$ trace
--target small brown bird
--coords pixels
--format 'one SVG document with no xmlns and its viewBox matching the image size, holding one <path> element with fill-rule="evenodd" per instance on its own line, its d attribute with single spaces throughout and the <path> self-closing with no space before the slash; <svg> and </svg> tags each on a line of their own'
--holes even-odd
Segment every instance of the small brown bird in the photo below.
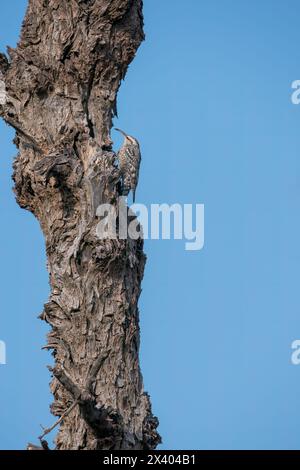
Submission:
<svg viewBox="0 0 300 470">
<path fill-rule="evenodd" d="M 118 156 L 122 178 L 122 194 L 127 196 L 132 189 L 133 195 L 133 202 L 135 202 L 135 197 L 136 189 L 138 184 L 141 159 L 141 154 L 139 142 L 133 137 L 128 135 L 123 131 L 116 128 L 117 131 L 124 135 L 125 139 L 123 145 L 119 151 Z"/>
</svg>

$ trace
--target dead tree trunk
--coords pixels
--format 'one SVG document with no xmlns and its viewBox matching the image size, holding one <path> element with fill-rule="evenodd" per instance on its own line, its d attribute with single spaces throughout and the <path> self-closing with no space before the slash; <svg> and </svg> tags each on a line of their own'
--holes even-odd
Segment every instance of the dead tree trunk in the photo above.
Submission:
<svg viewBox="0 0 300 470">
<path fill-rule="evenodd" d="M 51 296 L 41 316 L 52 327 L 46 347 L 53 350 L 55 362 L 51 387 L 54 397 L 52 413 L 60 418 L 74 402 L 78 403 L 63 420 L 56 441 L 57 449 L 152 449 L 158 444 L 157 419 L 152 415 L 149 397 L 144 393 L 138 358 L 139 342 L 139 320 L 137 304 L 141 289 L 145 260 L 142 240 L 100 240 L 96 234 L 97 219 L 96 210 L 101 203 L 119 204 L 118 186 L 120 177 L 110 135 L 119 86 L 143 38 L 142 0 L 30 0 L 22 29 L 20 41 L 16 49 L 8 49 L 9 59 L 1 54 L 0 61 L 1 76 L 6 85 L 7 101 L 0 109 L 1 116 L 16 129 L 15 142 L 19 150 L 14 166 L 15 193 L 20 206 L 32 212 L 38 219 L 45 237 L 51 288 Z"/>
</svg>

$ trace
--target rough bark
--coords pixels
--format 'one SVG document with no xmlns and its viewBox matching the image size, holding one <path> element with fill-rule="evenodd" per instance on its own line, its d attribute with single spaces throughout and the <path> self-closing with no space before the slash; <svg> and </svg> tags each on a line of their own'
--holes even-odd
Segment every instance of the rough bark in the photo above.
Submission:
<svg viewBox="0 0 300 470">
<path fill-rule="evenodd" d="M 9 57 L 0 56 L 0 73 L 6 85 L 8 100 L 0 109 L 1 116 L 16 129 L 15 143 L 19 150 L 14 166 L 15 193 L 20 206 L 32 212 L 39 221 L 45 238 L 51 289 L 51 296 L 40 317 L 51 325 L 47 348 L 52 349 L 55 360 L 51 387 L 55 400 L 51 407 L 53 414 L 60 418 L 76 399 L 79 403 L 62 422 L 56 440 L 56 449 L 154 449 L 160 440 L 156 430 L 159 421 L 152 415 L 149 396 L 144 392 L 138 357 L 139 345 L 139 319 L 137 303 L 140 294 L 145 262 L 142 240 L 100 240 L 96 234 L 97 219 L 96 210 L 100 203 L 118 204 L 120 176 L 110 134 L 112 119 L 116 112 L 116 99 L 119 86 L 144 36 L 143 31 L 142 0 L 30 0 L 17 49 L 8 49 Z"/>
</svg>

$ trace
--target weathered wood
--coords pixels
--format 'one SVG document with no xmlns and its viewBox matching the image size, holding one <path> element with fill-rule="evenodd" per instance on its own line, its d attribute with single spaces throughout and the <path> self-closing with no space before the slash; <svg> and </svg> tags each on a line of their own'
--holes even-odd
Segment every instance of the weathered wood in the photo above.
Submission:
<svg viewBox="0 0 300 470">
<path fill-rule="evenodd" d="M 120 176 L 110 135 L 119 86 L 144 36 L 143 31 L 142 0 L 30 0 L 17 49 L 8 49 L 9 61 L 4 55 L 0 55 L 0 72 L 6 85 L 8 100 L 0 109 L 1 116 L 16 129 L 15 142 L 19 150 L 14 166 L 15 193 L 20 206 L 32 212 L 38 219 L 45 237 L 51 288 L 51 296 L 41 316 L 52 327 L 46 348 L 53 349 L 55 364 L 51 386 L 54 397 L 52 413 L 60 418 L 76 399 L 79 404 L 63 420 L 56 440 L 58 449 L 133 449 L 155 448 L 160 439 L 156 430 L 158 422 L 152 414 L 149 396 L 144 392 L 139 363 L 139 318 L 137 305 L 140 294 L 145 262 L 142 240 L 99 240 L 96 234 L 97 219 L 96 210 L 100 203 L 118 204 L 118 187 Z"/>
</svg>

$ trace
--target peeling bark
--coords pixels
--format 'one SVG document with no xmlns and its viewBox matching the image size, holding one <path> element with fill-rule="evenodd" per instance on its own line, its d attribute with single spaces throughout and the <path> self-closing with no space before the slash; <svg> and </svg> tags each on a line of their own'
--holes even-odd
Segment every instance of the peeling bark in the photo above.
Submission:
<svg viewBox="0 0 300 470">
<path fill-rule="evenodd" d="M 137 305 L 140 293 L 145 263 L 142 240 L 100 240 L 96 234 L 97 219 L 96 210 L 100 203 L 118 204 L 120 175 L 110 136 L 118 89 L 127 69 L 144 37 L 143 30 L 142 0 L 30 0 L 17 49 L 8 49 L 9 58 L 0 54 L 0 74 L 5 83 L 8 96 L 6 104 L 0 107 L 0 114 L 16 131 L 15 143 L 20 150 L 14 163 L 15 195 L 20 206 L 32 212 L 39 221 L 45 238 L 51 289 L 50 298 L 41 316 L 52 328 L 45 348 L 53 350 L 55 362 L 51 387 L 55 400 L 51 407 L 53 415 L 61 417 L 76 399 L 79 403 L 63 421 L 56 439 L 56 449 L 153 449 L 161 441 L 156 430 L 159 421 L 152 415 L 149 396 L 144 392 L 138 357 L 139 345 L 139 317 Z"/>
</svg>

